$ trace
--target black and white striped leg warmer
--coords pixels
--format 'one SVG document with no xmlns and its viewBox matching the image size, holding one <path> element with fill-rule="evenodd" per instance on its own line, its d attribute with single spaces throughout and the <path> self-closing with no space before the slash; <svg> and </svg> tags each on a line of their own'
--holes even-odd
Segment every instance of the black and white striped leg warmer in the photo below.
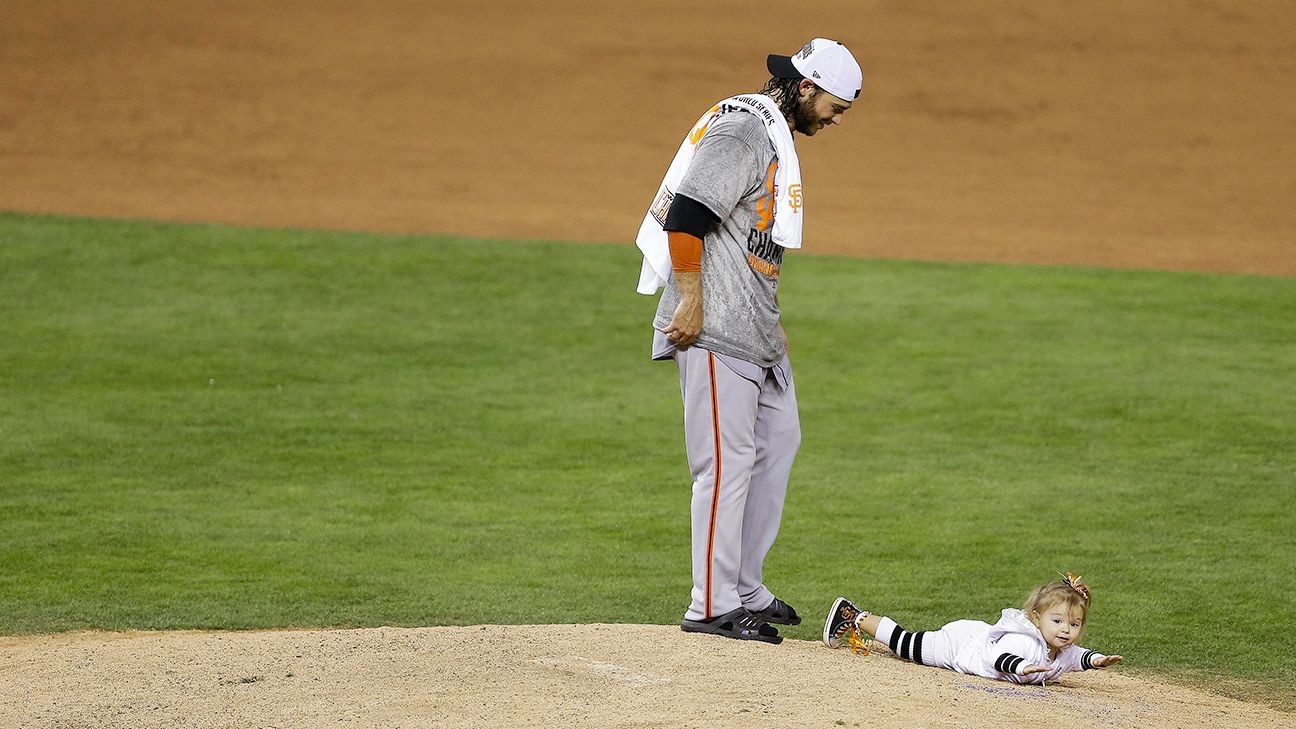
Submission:
<svg viewBox="0 0 1296 729">
<path fill-rule="evenodd" d="M 881 617 L 877 631 L 876 639 L 886 644 L 893 653 L 901 658 L 923 665 L 923 637 L 927 631 L 913 632 L 906 631 L 894 621 L 887 617 Z"/>
</svg>

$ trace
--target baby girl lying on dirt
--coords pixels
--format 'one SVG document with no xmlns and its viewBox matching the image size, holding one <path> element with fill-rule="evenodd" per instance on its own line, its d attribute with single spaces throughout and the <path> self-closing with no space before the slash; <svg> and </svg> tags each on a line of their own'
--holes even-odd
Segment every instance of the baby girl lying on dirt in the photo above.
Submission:
<svg viewBox="0 0 1296 729">
<path fill-rule="evenodd" d="M 1068 672 L 1113 666 L 1124 659 L 1119 655 L 1106 655 L 1081 647 L 1077 643 L 1084 631 L 1091 599 L 1090 589 L 1069 572 L 1065 578 L 1036 588 L 1027 599 L 1023 609 L 1006 608 L 993 626 L 978 620 L 960 620 L 948 623 L 937 631 L 907 632 L 892 619 L 862 611 L 844 597 L 837 598 L 824 621 L 823 640 L 831 649 L 847 643 L 858 652 L 866 652 L 861 632 L 885 644 L 898 657 L 923 665 L 942 667 L 968 674 L 1018 683 L 1044 684 Z"/>
</svg>

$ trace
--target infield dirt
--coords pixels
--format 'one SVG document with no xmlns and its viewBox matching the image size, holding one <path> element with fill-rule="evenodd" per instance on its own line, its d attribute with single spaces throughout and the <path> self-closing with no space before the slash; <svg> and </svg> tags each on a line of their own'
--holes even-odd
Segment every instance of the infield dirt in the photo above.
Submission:
<svg viewBox="0 0 1296 729">
<path fill-rule="evenodd" d="M 157 3 L 140 0 L 9 0 L 0 9 L 0 179 L 7 181 L 0 209 L 264 225 L 629 243 L 684 132 L 715 100 L 762 85 L 766 53 L 793 53 L 813 34 L 838 38 L 852 48 L 865 72 L 864 93 L 842 125 L 798 144 L 805 179 L 806 253 L 1296 274 L 1292 235 L 1296 227 L 1296 14 L 1282 0 L 1167 0 L 1133 3 L 824 1 L 805 15 L 787 16 L 776 3 L 661 1 L 657 2 L 401 0 L 286 2 Z"/>
<path fill-rule="evenodd" d="M 6 657 L 0 673 L 6 692 L 0 700 L 0 722 L 5 726 L 149 728 L 270 727 L 733 727 L 1008 727 L 1012 726 L 1260 729 L 1291 726 L 1291 714 L 1107 670 L 1073 674 L 1049 688 L 1015 686 L 906 663 L 879 652 L 863 657 L 803 640 L 775 646 L 684 634 L 675 626 L 603 625 L 514 625 L 406 629 L 389 628 L 337 631 L 84 634 L 0 640 Z"/>
<path fill-rule="evenodd" d="M 921 259 L 1045 263 L 1295 275 L 1296 185 L 1296 15 L 1285 2 L 1040 3 L 819 2 L 805 15 L 751 2 L 441 1 L 156 3 L 137 0 L 12 0 L 0 6 L 0 210 L 296 227 L 629 243 L 685 127 L 718 98 L 762 85 L 765 53 L 791 53 L 813 34 L 839 38 L 853 49 L 865 71 L 865 94 L 838 127 L 799 144 L 807 188 L 806 252 Z M 291 632 L 82 634 L 2 639 L 0 725 L 64 727 L 767 726 L 1291 726 L 1292 715 L 1112 671 L 1076 675 L 1049 689 L 1019 688 L 792 640 L 777 648 L 683 635 L 675 627 L 592 625 Z"/>
</svg>

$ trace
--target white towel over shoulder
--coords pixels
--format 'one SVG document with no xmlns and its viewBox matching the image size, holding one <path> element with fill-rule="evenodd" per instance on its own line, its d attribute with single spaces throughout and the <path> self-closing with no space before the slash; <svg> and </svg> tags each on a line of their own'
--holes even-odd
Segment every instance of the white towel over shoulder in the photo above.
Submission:
<svg viewBox="0 0 1296 729">
<path fill-rule="evenodd" d="M 779 161 L 775 179 L 775 216 L 772 234 L 773 241 L 786 248 L 800 248 L 802 243 L 802 221 L 803 195 L 799 165 L 791 131 L 785 118 L 774 101 L 766 95 L 744 94 L 725 99 L 708 110 L 689 131 L 670 165 L 663 181 L 641 225 L 635 242 L 644 256 L 637 291 L 642 294 L 655 294 L 668 280 L 672 271 L 667 235 L 662 227 L 677 187 L 684 177 L 691 163 L 696 147 L 714 119 L 722 114 L 738 111 L 753 113 L 763 120 Z"/>
</svg>

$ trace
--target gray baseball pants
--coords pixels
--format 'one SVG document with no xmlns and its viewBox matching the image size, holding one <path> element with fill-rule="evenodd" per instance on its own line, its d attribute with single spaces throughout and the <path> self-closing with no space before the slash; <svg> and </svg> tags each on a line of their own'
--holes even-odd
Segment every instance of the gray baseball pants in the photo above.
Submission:
<svg viewBox="0 0 1296 729">
<path fill-rule="evenodd" d="M 791 468 L 800 443 L 801 433 L 794 385 L 790 376 L 785 388 L 767 371 L 759 384 L 736 373 L 712 353 L 692 346 L 675 354 L 681 380 L 687 453 L 693 480 L 691 508 L 693 588 L 685 620 L 706 620 L 745 606 L 755 611 L 768 607 L 775 595 L 763 584 L 763 562 L 778 534 Z"/>
</svg>

